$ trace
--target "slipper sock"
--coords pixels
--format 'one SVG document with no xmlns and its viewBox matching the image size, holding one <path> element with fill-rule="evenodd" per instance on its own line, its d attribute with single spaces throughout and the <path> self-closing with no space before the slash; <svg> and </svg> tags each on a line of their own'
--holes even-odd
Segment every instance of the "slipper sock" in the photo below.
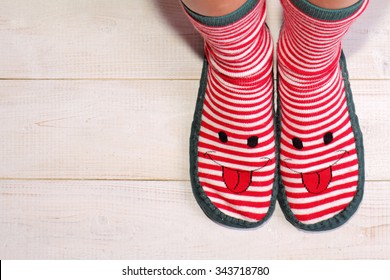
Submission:
<svg viewBox="0 0 390 280">
<path fill-rule="evenodd" d="M 275 180 L 275 151 L 272 68 L 273 48 L 271 36 L 265 24 L 266 4 L 264 0 L 248 0 L 244 5 L 231 14 L 220 17 L 208 17 L 197 14 L 184 6 L 191 22 L 205 40 L 205 58 L 198 96 L 197 105 L 192 126 L 190 154 L 191 160 L 190 168 L 193 193 L 199 204 L 208 217 L 217 222 L 228 226 L 246 228 L 258 226 L 271 215 L 276 201 Z"/>
<path fill-rule="evenodd" d="M 356 210 L 362 198 L 364 181 L 364 172 L 362 138 L 354 108 L 345 61 L 341 46 L 341 40 L 351 25 L 364 11 L 369 1 L 362 0 L 350 7 L 338 10 L 323 9 L 305 0 L 281 0 L 284 11 L 284 20 L 278 44 L 278 124 L 281 128 L 277 138 L 280 142 L 280 174 L 281 179 L 278 197 L 282 209 L 287 219 L 298 228 L 316 231 L 332 229 L 346 222 Z"/>
</svg>

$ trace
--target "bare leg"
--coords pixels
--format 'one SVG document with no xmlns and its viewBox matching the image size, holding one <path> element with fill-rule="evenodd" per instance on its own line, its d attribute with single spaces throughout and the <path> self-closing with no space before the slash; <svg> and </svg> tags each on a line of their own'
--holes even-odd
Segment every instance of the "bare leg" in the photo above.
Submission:
<svg viewBox="0 0 390 280">
<path fill-rule="evenodd" d="M 244 4 L 248 0 L 182 0 L 186 6 L 195 12 L 207 16 L 221 16 L 226 15 L 236 10 Z"/>
<path fill-rule="evenodd" d="M 330 9 L 340 9 L 345 8 L 351 6 L 359 1 L 360 0 L 307 0 L 311 3 L 323 8 Z"/>
</svg>

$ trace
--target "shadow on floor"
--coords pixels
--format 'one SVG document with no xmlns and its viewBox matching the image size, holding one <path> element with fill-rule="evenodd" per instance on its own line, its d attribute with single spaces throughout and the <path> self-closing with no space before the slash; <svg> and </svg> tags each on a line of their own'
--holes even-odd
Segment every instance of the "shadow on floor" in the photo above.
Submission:
<svg viewBox="0 0 390 280">
<path fill-rule="evenodd" d="M 192 50 L 199 58 L 203 58 L 203 40 L 188 20 L 182 9 L 181 5 L 179 0 L 158 0 L 154 2 L 163 17 L 168 25 L 173 29 Z"/>
</svg>

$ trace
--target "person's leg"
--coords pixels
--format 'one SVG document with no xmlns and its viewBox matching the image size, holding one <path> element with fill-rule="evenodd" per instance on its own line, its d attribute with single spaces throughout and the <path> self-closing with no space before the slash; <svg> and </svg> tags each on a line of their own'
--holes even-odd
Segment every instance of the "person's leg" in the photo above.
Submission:
<svg viewBox="0 0 390 280">
<path fill-rule="evenodd" d="M 188 8 L 197 13 L 206 16 L 223 16 L 228 14 L 236 10 L 242 6 L 247 0 L 181 0 Z"/>
<path fill-rule="evenodd" d="M 364 177 L 364 166 L 362 136 L 354 108 L 345 60 L 341 46 L 341 40 L 353 22 L 361 15 L 368 4 L 368 0 L 353 1 L 353 5 L 339 9 L 328 9 L 313 4 L 314 0 L 281 0 L 284 11 L 284 21 L 278 44 L 278 56 L 279 128 L 278 137 L 280 144 L 280 166 L 281 182 L 279 192 L 279 202 L 287 219 L 298 228 L 315 231 L 332 229 L 345 223 L 357 209 L 363 195 Z"/>
<path fill-rule="evenodd" d="M 186 6 L 184 8 L 191 22 L 204 38 L 205 44 L 205 59 L 190 138 L 190 176 L 194 195 L 205 214 L 213 220 L 228 226 L 245 228 L 258 226 L 268 219 L 274 210 L 276 199 L 276 171 L 273 102 L 273 78 L 272 74 L 273 46 L 270 34 L 265 24 L 266 8 L 265 0 L 248 0 L 237 9 L 223 16 L 216 17 L 206 16 L 192 10 Z"/>
<path fill-rule="evenodd" d="M 308 1 L 312 3 L 319 7 L 327 9 L 340 9 L 349 7 L 358 2 L 360 1 L 358 0 L 310 0 Z"/>
</svg>

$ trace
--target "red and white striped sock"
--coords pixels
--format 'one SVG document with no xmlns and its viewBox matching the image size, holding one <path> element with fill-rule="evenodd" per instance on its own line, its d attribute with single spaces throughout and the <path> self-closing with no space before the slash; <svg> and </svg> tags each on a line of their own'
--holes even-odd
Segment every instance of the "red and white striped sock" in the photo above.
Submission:
<svg viewBox="0 0 390 280">
<path fill-rule="evenodd" d="M 265 24 L 266 7 L 265 0 L 248 0 L 240 9 L 226 16 L 220 17 L 205 17 L 186 9 L 194 26 L 204 38 L 206 58 L 202 75 L 191 137 L 191 176 L 194 195 L 204 212 L 213 220 L 232 227 L 251 227 L 258 226 L 270 216 L 274 208 L 276 197 L 274 180 L 275 174 L 275 159 L 272 64 L 273 46 L 270 34 Z"/>
<path fill-rule="evenodd" d="M 361 135 L 354 109 L 345 62 L 341 47 L 342 38 L 356 18 L 360 16 L 368 4 L 368 0 L 362 0 L 349 8 L 338 10 L 328 10 L 317 7 L 305 0 L 281 0 L 284 11 L 284 20 L 278 44 L 278 76 L 279 108 L 281 130 L 280 135 L 280 167 L 281 181 L 279 201 L 287 219 L 297 227 L 308 230 L 325 230 L 334 228 L 344 223 L 356 210 L 361 200 L 364 182 L 363 153 Z"/>
</svg>

